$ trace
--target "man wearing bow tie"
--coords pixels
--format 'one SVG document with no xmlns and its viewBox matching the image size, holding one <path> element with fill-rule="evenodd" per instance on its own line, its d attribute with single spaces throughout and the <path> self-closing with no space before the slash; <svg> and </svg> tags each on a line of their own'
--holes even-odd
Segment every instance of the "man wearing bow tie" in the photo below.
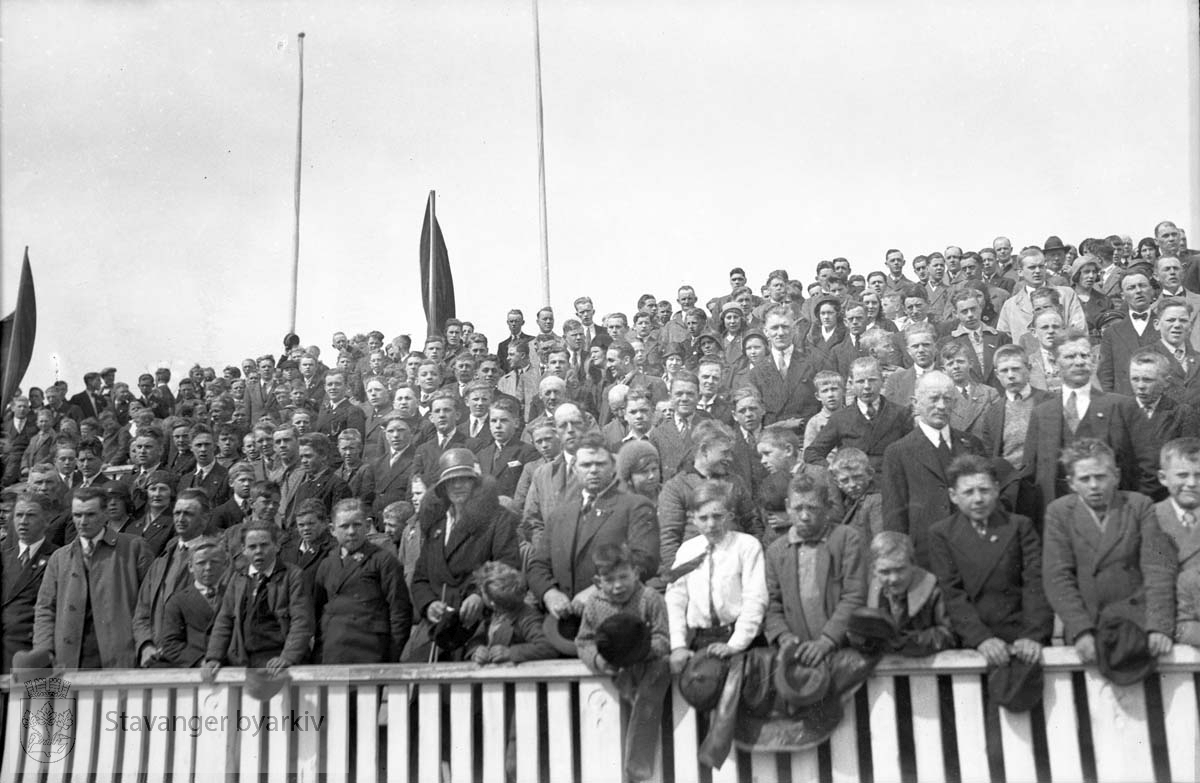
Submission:
<svg viewBox="0 0 1200 783">
<path fill-rule="evenodd" d="M 0 584 L 0 628 L 3 632 L 0 662 L 0 673 L 9 673 L 13 654 L 31 649 L 36 601 L 49 555 L 58 548 L 45 537 L 52 510 L 49 500 L 43 496 L 26 493 L 18 496 L 13 508 L 11 518 L 17 538 L 17 546 L 2 549 L 2 564 L 3 578 Z"/>
<path fill-rule="evenodd" d="M 1102 390 L 1130 396 L 1132 393 L 1127 370 L 1131 357 L 1138 349 L 1151 345 L 1159 340 L 1159 334 L 1153 323 L 1152 311 L 1154 300 L 1153 289 L 1146 273 L 1137 268 L 1122 275 L 1120 287 L 1122 298 L 1128 309 L 1128 317 L 1106 326 L 1101 335 L 1099 366 L 1097 374 Z"/>
</svg>

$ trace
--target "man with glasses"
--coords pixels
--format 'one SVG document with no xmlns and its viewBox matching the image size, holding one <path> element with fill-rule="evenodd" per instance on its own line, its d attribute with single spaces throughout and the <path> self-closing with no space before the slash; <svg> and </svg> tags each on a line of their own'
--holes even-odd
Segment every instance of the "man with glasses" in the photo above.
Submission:
<svg viewBox="0 0 1200 783">
<path fill-rule="evenodd" d="M 1011 296 L 1003 305 L 996 327 L 998 331 L 1008 334 L 1014 343 L 1019 341 L 1020 337 L 1029 332 L 1034 314 L 1032 293 L 1046 285 L 1046 262 L 1041 250 L 1032 246 L 1021 252 L 1018 264 L 1018 281 Z M 1069 327 L 1086 330 L 1086 321 L 1084 312 L 1074 291 L 1067 286 L 1051 286 L 1059 293 L 1061 309 Z"/>
</svg>

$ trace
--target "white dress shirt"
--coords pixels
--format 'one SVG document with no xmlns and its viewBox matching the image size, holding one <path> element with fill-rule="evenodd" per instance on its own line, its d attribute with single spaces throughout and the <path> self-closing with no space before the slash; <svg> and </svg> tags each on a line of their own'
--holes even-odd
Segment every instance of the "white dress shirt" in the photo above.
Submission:
<svg viewBox="0 0 1200 783">
<path fill-rule="evenodd" d="M 666 594 L 672 649 L 687 647 L 687 628 L 710 628 L 713 609 L 723 625 L 734 624 L 733 633 L 728 643 L 736 652 L 747 649 L 761 629 L 768 601 L 762 544 L 752 536 L 731 530 L 697 568 L 669 585 Z M 705 553 L 710 542 L 702 535 L 686 540 L 679 546 L 673 566 L 678 566 Z"/>
</svg>

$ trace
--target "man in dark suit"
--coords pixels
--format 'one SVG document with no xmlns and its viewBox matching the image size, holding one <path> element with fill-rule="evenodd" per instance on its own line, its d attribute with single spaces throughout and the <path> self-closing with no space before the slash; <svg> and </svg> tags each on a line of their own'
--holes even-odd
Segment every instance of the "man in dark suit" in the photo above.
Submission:
<svg viewBox="0 0 1200 783">
<path fill-rule="evenodd" d="M 837 448 L 848 447 L 858 448 L 867 454 L 876 473 L 881 472 L 884 451 L 892 443 L 900 439 L 912 429 L 912 415 L 908 405 L 899 405 L 881 396 L 883 381 L 878 361 L 871 356 L 855 359 L 850 367 L 849 384 L 856 398 L 854 403 L 831 413 L 828 421 L 805 452 L 805 462 L 813 464 L 825 464 L 830 452 Z"/>
<path fill-rule="evenodd" d="M 365 382 L 365 393 L 368 401 L 362 406 L 364 413 L 364 424 L 362 432 L 362 460 L 369 465 L 388 451 L 384 428 L 387 417 L 393 410 L 389 393 L 385 384 L 381 379 L 373 378 Z"/>
<path fill-rule="evenodd" d="M 1167 372 L 1164 377 L 1167 384 L 1166 394 L 1177 401 L 1194 406 L 1200 403 L 1200 355 L 1190 343 L 1191 324 L 1194 313 L 1190 304 L 1179 298 L 1159 299 L 1155 306 L 1156 326 L 1160 339 L 1147 347 L 1161 354 L 1167 361 Z"/>
<path fill-rule="evenodd" d="M 1175 591 L 1177 564 L 1175 548 L 1160 527 L 1151 500 L 1136 493 L 1119 491 L 1115 452 L 1099 440 L 1083 437 L 1065 448 L 1063 458 L 1071 493 L 1052 501 L 1046 511 L 1043 547 L 1043 579 L 1046 596 L 1053 610 L 1063 621 L 1065 641 L 1075 647 L 1084 664 L 1096 660 L 1095 633 L 1109 609 L 1128 615 L 1147 632 L 1149 650 L 1155 657 L 1171 651 L 1175 625 Z"/>
<path fill-rule="evenodd" d="M 999 484 L 995 469 L 989 461 L 973 454 L 956 458 L 949 466 L 950 496 L 957 512 L 930 527 L 931 563 L 945 596 L 952 627 L 964 647 L 976 649 L 995 667 L 1009 662 L 1010 653 L 1028 664 L 1038 660 L 1053 631 L 1053 617 L 1042 589 L 1042 550 L 1038 535 L 1030 518 L 1009 513 L 999 506 Z"/>
<path fill-rule="evenodd" d="M 1171 358 L 1153 346 L 1140 350 L 1131 357 L 1129 372 L 1133 395 L 1141 412 L 1140 426 L 1147 427 L 1152 431 L 1153 453 L 1158 454 L 1161 447 L 1168 442 L 1181 437 L 1200 437 L 1200 412 L 1191 404 L 1180 402 L 1168 395 L 1168 385 L 1172 370 Z"/>
<path fill-rule="evenodd" d="M 212 505 L 208 494 L 201 488 L 192 488 L 181 491 L 172 512 L 174 536 L 167 544 L 162 554 L 154 560 L 141 584 L 133 617 L 133 629 L 139 665 L 143 667 L 163 665 L 163 620 L 166 603 L 172 596 L 186 588 L 192 581 L 189 565 L 191 547 L 199 545 L 208 526 Z"/>
<path fill-rule="evenodd" d="M 394 502 L 408 499 L 411 494 L 412 467 L 416 449 L 413 445 L 413 434 L 409 421 L 394 411 L 385 424 L 385 433 L 389 451 L 370 465 L 370 477 L 367 481 L 374 495 L 372 512 L 376 519 L 380 519 L 384 508 Z"/>
<path fill-rule="evenodd" d="M 1064 384 L 1060 393 L 1034 408 L 1030 417 L 1023 459 L 1023 476 L 1035 485 L 1039 495 L 1029 513 L 1038 514 L 1054 499 L 1069 493 L 1065 476 L 1060 469 L 1058 457 L 1063 447 L 1080 438 L 1096 438 L 1107 444 L 1118 456 L 1121 488 L 1153 496 L 1160 488 L 1155 476 L 1157 461 L 1150 429 L 1140 425 L 1141 416 L 1136 402 L 1128 397 L 1093 390 L 1090 385 L 1094 364 L 1089 337 L 1081 330 L 1069 330 L 1055 345 L 1055 361 Z"/>
<path fill-rule="evenodd" d="M 884 514 L 884 529 L 907 533 L 913 541 L 916 563 L 926 570 L 930 568 L 928 527 L 932 522 L 950 515 L 948 467 L 954 458 L 966 454 L 983 454 L 983 447 L 979 440 L 970 434 L 954 430 L 950 426 L 952 411 L 960 397 L 951 379 L 937 370 L 925 373 L 917 382 L 914 398 L 915 427 L 904 437 L 888 446 L 884 451 L 881 486 Z"/>
<path fill-rule="evenodd" d="M 904 369 L 893 372 L 884 385 L 882 393 L 885 398 L 902 407 L 911 404 L 917 380 L 934 367 L 936 356 L 937 333 L 933 326 L 925 322 L 918 322 L 906 326 L 903 331 L 904 349 L 912 365 Z"/>
<path fill-rule="evenodd" d="M 620 384 L 630 389 L 640 386 L 648 392 L 654 404 L 668 398 L 668 390 L 664 382 L 659 378 L 651 376 L 637 369 L 634 363 L 635 350 L 628 342 L 621 341 L 609 345 L 606 354 L 606 367 L 608 374 L 613 380 L 604 386 L 600 399 L 600 425 L 608 424 L 612 417 L 609 404 L 609 393 L 613 387 Z"/>
<path fill-rule="evenodd" d="M 506 320 L 510 336 L 498 344 L 496 351 L 502 373 L 508 373 L 512 368 L 509 363 L 509 347 L 515 342 L 521 342 L 527 345 L 534 337 L 523 332 L 524 320 L 522 310 L 514 309 L 508 312 Z"/>
<path fill-rule="evenodd" d="M 608 335 L 605 327 L 594 323 L 595 309 L 591 297 L 583 296 L 575 299 L 574 306 L 576 315 L 582 328 L 583 336 L 582 351 L 586 352 L 594 341 L 597 335 Z M 564 338 L 568 330 L 564 323 Z"/>
<path fill-rule="evenodd" d="M 815 366 L 796 349 L 792 315 L 789 308 L 785 305 L 770 308 L 766 313 L 765 330 L 769 343 L 769 356 L 765 356 L 752 370 L 749 379 L 763 403 L 766 412 L 764 421 L 765 425 L 782 424 L 800 433 L 804 421 L 820 410 L 820 404 L 816 398 L 812 382 L 816 372 Z"/>
<path fill-rule="evenodd" d="M 228 471 L 216 461 L 216 445 L 210 428 L 204 424 L 196 424 L 190 429 L 191 451 L 196 463 L 194 470 L 181 476 L 177 489 L 200 488 L 208 494 L 213 506 L 218 506 L 228 501 L 230 490 Z"/>
<path fill-rule="evenodd" d="M 491 441 L 476 452 L 480 467 L 484 474 L 493 476 L 496 481 L 496 490 L 501 497 L 513 498 L 525 464 L 538 458 L 538 451 L 529 443 L 522 441 L 518 434 L 520 417 L 517 404 L 510 400 L 502 399 L 492 403 L 488 416 Z"/>
<path fill-rule="evenodd" d="M 314 429 L 335 440 L 343 429 L 353 428 L 361 432 L 365 429 L 366 418 L 364 413 L 357 405 L 353 404 L 347 395 L 347 380 L 344 372 L 337 371 L 326 374 L 324 381 L 326 399 L 321 405 L 319 414 Z"/>
<path fill-rule="evenodd" d="M 89 372 L 84 375 L 84 390 L 71 397 L 68 405 L 76 406 L 81 412 L 83 418 L 97 418 L 100 412 L 109 405 L 101 393 L 102 379 L 99 373 Z"/>
<path fill-rule="evenodd" d="M 206 652 L 209 636 L 224 593 L 223 579 L 228 563 L 228 557 L 221 544 L 205 541 L 189 549 L 189 570 L 191 583 L 168 598 L 163 612 L 161 660 L 170 667 L 189 668 L 199 666 Z"/>
<path fill-rule="evenodd" d="M 699 382 L 694 374 L 686 370 L 681 370 L 672 378 L 670 391 L 672 416 L 650 430 L 649 440 L 657 449 L 660 457 L 662 477 L 664 483 L 689 463 L 692 455 L 692 445 L 691 436 L 694 426 L 700 421 L 711 418 L 707 413 L 697 410 L 696 405 L 699 395 Z"/>
<path fill-rule="evenodd" d="M 11 513 L 12 528 L 16 535 L 16 545 L 0 548 L 2 579 L 0 597 L 0 626 L 3 642 L 0 673 L 9 673 L 13 656 L 16 652 L 31 650 L 36 601 L 49 556 L 58 548 L 45 536 L 53 509 L 48 499 L 40 495 L 26 493 L 18 495 Z"/>
<path fill-rule="evenodd" d="M 443 453 L 450 448 L 466 448 L 466 437 L 457 428 L 459 413 L 457 397 L 450 390 L 440 389 L 431 396 L 429 417 L 432 421 L 436 431 L 435 436 L 418 447 L 414 456 L 413 473 L 421 476 L 427 487 L 432 487 L 438 480 L 438 461 Z"/>
<path fill-rule="evenodd" d="M 823 368 L 837 372 L 843 379 L 848 378 L 854 360 L 871 354 L 861 340 L 866 331 L 867 321 L 865 305 L 860 302 L 852 300 L 846 304 L 843 316 L 845 327 L 845 334 L 842 339 L 833 343 L 825 353 Z"/>
<path fill-rule="evenodd" d="M 1139 269 L 1134 269 L 1122 274 L 1120 286 L 1122 298 L 1128 309 L 1128 316 L 1103 328 L 1101 335 L 1099 364 L 1097 374 L 1102 390 L 1128 396 L 1132 394 L 1126 369 L 1134 352 L 1157 341 L 1159 335 L 1152 322 L 1153 289 L 1148 275 Z"/>
<path fill-rule="evenodd" d="M 339 477 L 330 464 L 332 448 L 328 437 L 320 432 L 309 432 L 299 438 L 299 461 L 304 473 L 288 506 L 285 510 L 285 518 L 289 523 L 294 522 L 298 510 L 306 500 L 313 499 L 320 501 L 326 510 L 327 518 L 333 507 L 338 501 L 350 496 L 349 486 Z"/>
<path fill-rule="evenodd" d="M 65 400 L 65 384 L 52 384 L 45 389 L 44 396 L 44 407 L 56 414 L 56 423 L 63 417 L 71 418 L 77 423 L 83 420 L 83 412 L 78 406 Z"/>
<path fill-rule="evenodd" d="M 25 451 L 33 437 L 37 434 L 36 417 L 33 413 L 28 398 L 23 395 L 14 398 L 10 404 L 10 410 L 4 414 L 3 431 L 3 438 L 7 445 L 7 450 L 3 453 L 4 461 L 3 475 L 0 486 L 9 486 L 17 482 L 20 477 L 21 461 Z"/>
<path fill-rule="evenodd" d="M 215 533 L 226 530 L 250 517 L 250 490 L 256 478 L 253 465 L 246 462 L 238 462 L 229 468 L 227 480 L 229 486 L 228 499 L 223 503 L 213 508 L 210 530 Z"/>
<path fill-rule="evenodd" d="M 336 542 L 330 531 L 329 514 L 321 500 L 310 498 L 298 506 L 295 527 L 295 536 L 289 540 L 281 543 L 279 557 L 282 562 L 296 566 L 300 569 L 311 588 L 313 584 L 318 566 L 336 546 Z"/>
<path fill-rule="evenodd" d="M 589 433 L 581 439 L 575 454 L 575 470 L 582 492 L 554 508 L 546 522 L 545 531 L 529 563 L 528 576 L 531 589 L 554 617 L 581 614 L 583 607 L 580 594 L 593 586 L 595 571 L 591 554 L 597 547 L 608 544 L 627 544 L 642 575 L 657 574 L 660 562 L 659 531 L 653 504 L 642 496 L 622 490 L 616 477 L 615 461 L 599 433 Z"/>
<path fill-rule="evenodd" d="M 999 386 L 994 374 L 994 353 L 999 346 L 1011 343 L 1009 336 L 1001 333 L 982 321 L 982 307 L 980 292 L 973 288 L 966 287 L 957 291 L 951 298 L 956 317 L 953 328 L 946 331 L 943 336 L 965 344 L 970 349 L 967 354 L 971 364 L 972 379 L 977 383 L 993 385 L 999 390 Z"/>
</svg>

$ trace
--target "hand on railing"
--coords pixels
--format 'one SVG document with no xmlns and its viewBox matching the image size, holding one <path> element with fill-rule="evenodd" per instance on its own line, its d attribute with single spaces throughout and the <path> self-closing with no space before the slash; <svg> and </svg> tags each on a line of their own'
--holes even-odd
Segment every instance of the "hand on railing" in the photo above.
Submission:
<svg viewBox="0 0 1200 783">
<path fill-rule="evenodd" d="M 992 637 L 985 640 L 976 647 L 978 652 L 984 656 L 990 666 L 1002 666 L 1008 664 L 1010 657 L 1010 653 L 1008 645 L 1001 639 L 997 637 Z"/>
<path fill-rule="evenodd" d="M 1096 662 L 1096 652 L 1094 636 L 1090 633 L 1085 633 L 1076 638 L 1074 645 L 1076 651 L 1079 656 L 1082 663 L 1087 664 Z"/>
<path fill-rule="evenodd" d="M 1173 640 L 1168 636 L 1156 631 L 1149 632 L 1147 641 L 1150 653 L 1156 657 L 1164 655 L 1170 652 L 1173 646 Z"/>
</svg>

